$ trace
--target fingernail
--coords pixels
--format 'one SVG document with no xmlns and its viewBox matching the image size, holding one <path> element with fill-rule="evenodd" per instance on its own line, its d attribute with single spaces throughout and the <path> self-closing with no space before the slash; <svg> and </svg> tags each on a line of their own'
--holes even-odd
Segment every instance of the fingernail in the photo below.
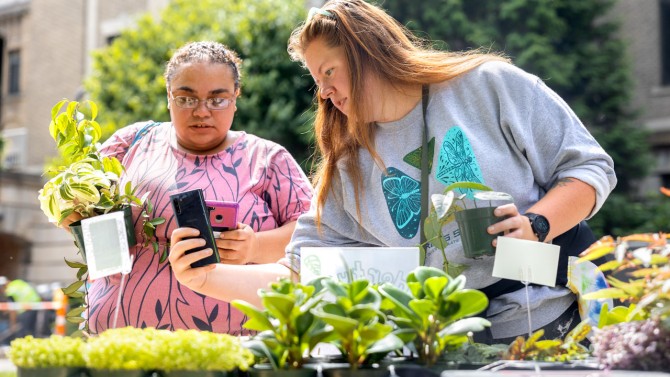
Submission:
<svg viewBox="0 0 670 377">
<path fill-rule="evenodd" d="M 487 228 L 487 230 L 489 233 L 493 233 L 494 229 L 493 226 L 491 226 Z"/>
</svg>

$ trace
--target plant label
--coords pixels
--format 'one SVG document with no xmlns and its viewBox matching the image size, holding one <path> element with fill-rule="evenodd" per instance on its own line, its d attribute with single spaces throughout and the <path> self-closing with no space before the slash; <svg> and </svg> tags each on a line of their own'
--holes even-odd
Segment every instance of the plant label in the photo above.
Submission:
<svg viewBox="0 0 670 377">
<path fill-rule="evenodd" d="M 554 287 L 556 279 L 560 251 L 560 247 L 556 245 L 514 238 L 499 236 L 497 239 L 497 243 L 492 276 L 502 278 Z"/>
<path fill-rule="evenodd" d="M 84 245 L 89 272 L 89 278 L 95 279 L 118 273 L 126 274 L 130 272 L 131 268 L 131 263 L 124 219 L 124 211 L 118 211 L 85 219 L 81 221 L 82 230 L 84 241 Z"/>
<path fill-rule="evenodd" d="M 331 276 L 343 281 L 348 281 L 365 278 L 372 284 L 392 283 L 398 288 L 408 291 L 406 283 L 407 275 L 419 265 L 420 256 L 418 247 L 302 247 L 301 252 L 301 282 L 305 283 L 321 276 Z"/>
</svg>

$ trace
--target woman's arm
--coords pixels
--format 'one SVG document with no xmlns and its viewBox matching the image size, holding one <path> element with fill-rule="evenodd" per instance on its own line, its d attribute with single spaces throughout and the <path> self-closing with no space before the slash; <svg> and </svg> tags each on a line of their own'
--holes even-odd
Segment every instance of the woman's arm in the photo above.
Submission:
<svg viewBox="0 0 670 377">
<path fill-rule="evenodd" d="M 196 247 L 204 245 L 204 240 L 200 238 L 187 238 L 198 236 L 198 231 L 191 228 L 177 228 L 172 232 L 169 260 L 173 273 L 179 282 L 194 291 L 228 302 L 237 299 L 244 300 L 258 306 L 262 305 L 256 291 L 261 288 L 266 288 L 269 283 L 283 277 L 290 277 L 290 270 L 286 267 L 277 263 L 250 265 L 214 264 L 198 268 L 191 268 L 190 264 L 211 254 L 212 250 L 208 249 L 188 254 L 185 252 Z"/>
<path fill-rule="evenodd" d="M 550 223 L 550 230 L 545 240 L 547 242 L 569 230 L 591 213 L 596 203 L 596 193 L 594 188 L 588 184 L 574 178 L 567 178 L 559 181 L 544 197 L 526 211 L 545 216 Z M 513 203 L 496 208 L 494 215 L 499 216 L 511 216 L 489 227 L 488 234 L 495 234 L 501 232 L 507 232 L 505 236 L 537 241 L 537 238 L 531 228 L 529 219 L 521 214 Z"/>
<path fill-rule="evenodd" d="M 291 221 L 277 228 L 265 231 L 255 232 L 249 225 L 238 223 L 238 229 L 230 231 L 222 232 L 220 236 L 216 241 L 222 263 L 231 264 L 244 264 L 253 263 L 257 264 L 268 263 L 274 263 L 285 256 L 285 248 L 289 241 L 295 227 L 296 221 Z"/>
</svg>

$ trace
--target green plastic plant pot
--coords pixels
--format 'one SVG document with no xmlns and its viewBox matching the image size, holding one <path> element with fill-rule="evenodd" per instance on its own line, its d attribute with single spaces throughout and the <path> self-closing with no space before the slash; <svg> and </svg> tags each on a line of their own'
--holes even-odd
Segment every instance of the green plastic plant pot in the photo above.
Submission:
<svg viewBox="0 0 670 377">
<path fill-rule="evenodd" d="M 136 238 L 133 223 L 132 210 L 130 206 L 128 206 L 123 208 L 124 214 L 124 223 L 125 223 L 128 246 L 131 247 L 136 244 Z M 81 255 L 85 263 L 86 261 L 85 251 L 84 244 L 84 238 L 81 224 L 81 220 L 71 223 L 69 227 L 74 238 L 77 248 L 81 251 Z"/>
<path fill-rule="evenodd" d="M 91 377 L 151 377 L 154 372 L 145 370 L 126 370 L 120 369 L 114 370 L 100 369 L 90 368 L 88 371 L 88 376 Z"/>
<path fill-rule="evenodd" d="M 196 370 L 195 370 L 174 370 L 170 371 L 160 371 L 151 377 L 159 376 L 166 377 L 225 377 L 236 376 L 238 375 L 237 371 L 233 371 L 229 372 L 225 371 Z"/>
<path fill-rule="evenodd" d="M 248 376 L 253 377 L 316 377 L 318 374 L 318 370 L 311 368 L 287 369 L 275 370 L 268 364 L 257 364 L 247 370 Z"/>
<path fill-rule="evenodd" d="M 492 241 L 499 235 L 496 234 L 492 235 L 488 234 L 487 229 L 489 226 L 501 220 L 501 219 L 493 215 L 494 207 L 481 207 L 462 210 L 455 213 L 456 219 L 460 232 L 464 255 L 468 258 L 480 258 L 486 256 L 491 256 L 495 254 L 495 249 L 492 245 Z"/>
<path fill-rule="evenodd" d="M 17 370 L 17 376 L 20 377 L 77 377 L 86 376 L 85 368 L 69 367 L 55 367 L 33 368 L 22 368 L 20 366 Z"/>
</svg>

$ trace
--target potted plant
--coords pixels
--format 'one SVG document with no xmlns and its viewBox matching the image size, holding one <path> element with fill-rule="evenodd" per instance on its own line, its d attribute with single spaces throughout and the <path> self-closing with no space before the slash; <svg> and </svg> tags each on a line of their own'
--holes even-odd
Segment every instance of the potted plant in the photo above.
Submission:
<svg viewBox="0 0 670 377">
<path fill-rule="evenodd" d="M 258 357 L 267 359 L 270 364 L 271 368 L 263 370 L 259 367 L 251 370 L 249 374 L 260 375 L 316 375 L 316 369 L 304 369 L 298 371 L 303 365 L 312 349 L 330 334 L 324 322 L 317 318 L 312 311 L 320 302 L 324 292 L 319 284 L 301 284 L 285 278 L 269 284 L 268 289 L 261 289 L 258 293 L 261 299 L 264 309 L 260 309 L 242 300 L 234 300 L 231 304 L 245 314 L 249 319 L 243 326 L 247 329 L 260 332 L 244 344 Z M 293 373 L 288 372 L 293 369 Z"/>
<path fill-rule="evenodd" d="M 156 372 L 167 377 L 180 377 L 184 376 L 203 377 L 221 376 L 228 373 L 235 374 L 237 370 L 246 371 L 253 361 L 253 356 L 250 351 L 243 347 L 239 339 L 231 335 L 193 330 L 180 330 L 174 331 L 143 328 L 126 327 L 117 329 L 109 329 L 94 337 L 89 338 L 85 345 L 83 354 L 90 377 L 137 376 L 147 376 L 151 373 Z"/>
<path fill-rule="evenodd" d="M 508 194 L 494 191 L 488 186 L 475 182 L 455 182 L 445 188 L 443 194 L 432 194 L 431 199 L 431 209 L 424 223 L 424 231 L 426 240 L 442 252 L 444 261 L 443 270 L 453 277 L 460 275 L 465 267 L 460 265 L 448 263 L 446 256 L 447 245 L 442 232 L 444 225 L 456 219 L 459 229 L 465 257 L 478 258 L 487 255 L 493 255 L 495 251 L 491 243 L 497 235 L 489 235 L 486 230 L 488 226 L 501 220 L 493 214 L 494 207 L 492 202 L 512 201 L 512 197 Z M 475 208 L 466 208 L 465 203 L 465 196 L 471 196 L 474 200 Z M 489 202 L 484 207 L 476 204 L 481 201 Z M 457 195 L 456 190 L 462 193 Z M 461 205 L 456 204 L 459 201 Z"/>
<path fill-rule="evenodd" d="M 417 355 L 421 364 L 432 367 L 445 352 L 457 350 L 468 341 L 468 333 L 482 330 L 491 324 L 486 319 L 474 316 L 487 308 L 488 300 L 485 294 L 477 290 L 465 289 L 465 276 L 452 278 L 445 272 L 437 268 L 421 266 L 408 275 L 406 280 L 411 293 L 407 293 L 388 283 L 379 287 L 379 292 L 384 298 L 384 308 L 390 311 L 389 317 L 396 326 L 394 333 L 407 344 L 412 352 Z"/>
<path fill-rule="evenodd" d="M 19 375 L 23 377 L 79 377 L 85 367 L 85 361 L 83 357 L 83 351 L 84 341 L 80 338 L 76 338 L 53 335 L 48 338 L 35 338 L 31 336 L 16 339 L 11 342 L 8 356 L 11 361 L 18 369 Z"/>
<path fill-rule="evenodd" d="M 559 362 L 563 363 L 588 358 L 590 355 L 588 348 L 581 343 L 591 331 L 591 327 L 586 320 L 578 325 L 566 335 L 564 339 L 554 339 L 540 340 L 544 334 L 544 330 L 540 329 L 529 336 L 527 339 L 523 336 L 517 337 L 503 354 L 502 358 L 505 360 L 530 360 L 552 362 Z"/>
<path fill-rule="evenodd" d="M 49 128 L 51 136 L 55 140 L 63 165 L 46 172 L 52 176 L 40 191 L 38 196 L 42 210 L 49 220 L 59 224 L 71 216 L 84 219 L 117 211 L 124 211 L 128 245 L 136 245 L 131 209 L 132 205 L 141 208 L 141 216 L 143 224 L 143 246 L 153 244 L 154 252 L 158 252 L 158 244 L 153 241 L 156 226 L 165 222 L 163 218 L 150 219 L 147 213 L 151 213 L 153 209 L 146 193 L 142 198 L 138 198 L 129 182 L 122 187 L 120 178 L 124 168 L 115 157 L 103 157 L 99 152 L 99 141 L 101 137 L 101 126 L 95 121 L 98 112 L 96 104 L 88 100 L 84 106 L 75 101 L 62 100 L 53 107 L 51 114 L 52 119 Z M 87 274 L 87 264 L 65 260 L 69 266 L 78 269 L 76 281 L 64 289 L 64 293 L 74 298 L 81 298 L 86 294 L 78 291 L 84 284 Z M 82 259 L 86 260 L 80 220 L 69 225 Z M 73 322 L 85 322 L 81 315 L 85 308 L 79 307 L 68 313 L 68 319 Z M 168 250 L 166 246 L 161 257 L 162 262 L 166 259 Z M 88 120 L 82 111 L 86 111 L 91 116 Z"/>
<path fill-rule="evenodd" d="M 594 354 L 605 368 L 665 371 L 670 360 L 670 246 L 668 242 L 670 235 L 662 233 L 638 234 L 615 238 L 609 236 L 604 237 L 582 253 L 582 260 L 593 260 L 610 253 L 614 254 L 615 259 L 598 266 L 603 271 L 614 271 L 607 279 L 611 287 L 602 289 L 585 295 L 584 299 L 594 299 L 607 298 L 618 299 L 628 304 L 611 309 L 603 308 L 593 342 Z"/>
<path fill-rule="evenodd" d="M 328 300 L 323 300 L 321 304 L 312 310 L 312 313 L 330 326 L 332 337 L 327 338 L 327 342 L 336 346 L 349 365 L 347 369 L 339 368 L 324 368 L 323 372 L 324 376 L 353 375 L 361 374 L 366 375 L 388 373 L 384 370 L 359 370 L 359 368 L 370 366 L 373 362 L 383 358 L 391 352 L 401 349 L 405 343 L 393 333 L 393 327 L 388 321 L 386 316 L 381 309 L 382 297 L 372 285 L 365 279 L 354 280 L 350 282 L 338 281 L 332 278 L 323 278 L 321 282 L 326 290 L 333 298 Z"/>
</svg>

